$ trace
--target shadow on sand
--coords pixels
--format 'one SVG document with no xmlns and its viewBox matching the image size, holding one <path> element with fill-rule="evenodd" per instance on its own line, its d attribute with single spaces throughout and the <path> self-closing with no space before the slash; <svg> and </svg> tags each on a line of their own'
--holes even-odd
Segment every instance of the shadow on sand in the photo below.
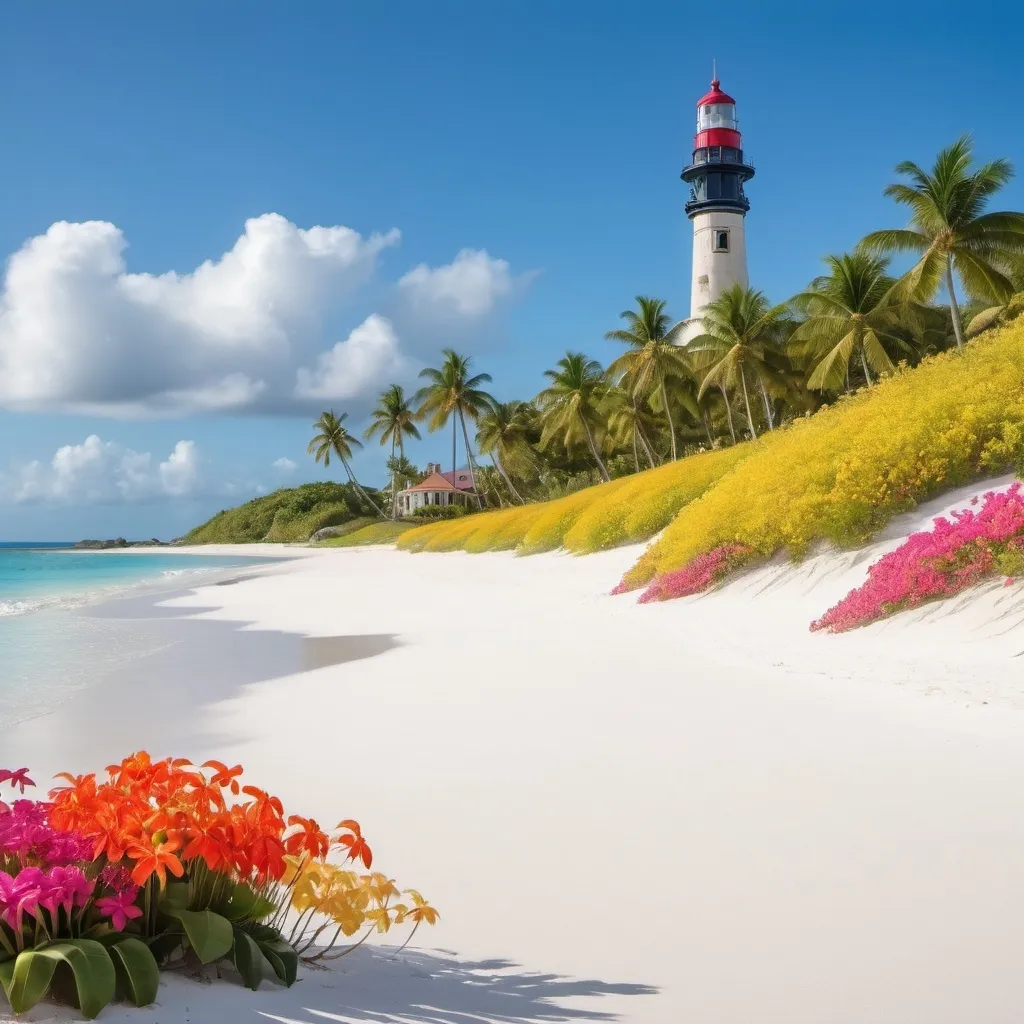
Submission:
<svg viewBox="0 0 1024 1024">
<path fill-rule="evenodd" d="M 359 958 L 345 971 L 304 972 L 304 982 L 282 995 L 290 1004 L 287 1010 L 254 1003 L 259 1017 L 287 1024 L 322 1024 L 326 1021 L 386 1024 L 534 1024 L 540 1022 L 607 1021 L 634 1019 L 619 1012 L 624 999 L 615 999 L 615 1009 L 600 1007 L 602 998 L 652 996 L 659 990 L 649 985 L 568 978 L 554 974 L 526 972 L 513 963 L 503 959 L 469 962 L 438 952 L 405 951 L 396 958 L 384 950 L 374 950 Z M 577 1005 L 564 1005 L 568 999 Z"/>
</svg>

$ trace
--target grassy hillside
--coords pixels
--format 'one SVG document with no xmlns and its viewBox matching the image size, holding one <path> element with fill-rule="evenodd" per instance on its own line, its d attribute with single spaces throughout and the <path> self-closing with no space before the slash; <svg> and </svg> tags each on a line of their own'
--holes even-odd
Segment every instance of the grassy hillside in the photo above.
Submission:
<svg viewBox="0 0 1024 1024">
<path fill-rule="evenodd" d="M 278 542 L 304 542 L 318 530 L 328 526 L 337 526 L 362 517 L 373 518 L 373 510 L 350 484 L 318 482 L 280 490 L 255 499 L 233 509 L 221 511 L 206 523 L 194 529 L 182 539 L 188 544 Z"/>
<path fill-rule="evenodd" d="M 384 544 L 391 544 L 404 533 L 416 526 L 407 522 L 373 522 L 362 526 L 341 536 L 333 537 L 320 542 L 316 546 L 331 547 L 351 547 Z"/>
<path fill-rule="evenodd" d="M 1024 323 L 1024 318 L 975 338 L 962 352 L 947 351 L 757 440 L 703 454 L 579 492 L 557 501 L 496 511 L 459 521 L 418 527 L 402 535 L 398 546 L 411 551 L 485 551 L 514 549 L 523 555 L 561 546 L 580 554 L 661 534 L 623 580 L 623 590 L 640 587 L 724 546 L 736 546 L 746 560 L 768 557 L 783 549 L 798 558 L 819 540 L 845 547 L 861 545 L 896 516 L 946 489 L 1012 468 L 1024 469 Z"/>
</svg>

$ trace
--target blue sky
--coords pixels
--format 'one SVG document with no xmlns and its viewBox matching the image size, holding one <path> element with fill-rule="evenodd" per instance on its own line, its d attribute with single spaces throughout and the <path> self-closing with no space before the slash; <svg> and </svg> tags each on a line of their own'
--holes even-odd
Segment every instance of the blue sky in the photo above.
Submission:
<svg viewBox="0 0 1024 1024">
<path fill-rule="evenodd" d="M 690 235 L 679 172 L 691 146 L 695 101 L 706 89 L 714 56 L 724 89 L 736 97 L 746 150 L 757 165 L 747 229 L 751 283 L 782 300 L 817 274 L 821 255 L 851 247 L 867 230 L 904 224 L 904 215 L 880 195 L 900 158 L 926 162 L 961 132 L 972 131 L 980 159 L 1003 155 L 1024 168 L 1024 79 L 993 45 L 993 32 L 1015 39 L 1024 18 L 1000 1 L 971 36 L 962 6 L 857 5 L 855 17 L 834 8 L 734 3 L 712 15 L 706 5 L 590 2 L 528 3 L 123 3 L 17 4 L 0 12 L 0 252 L 8 261 L 0 319 L 0 539 L 76 538 L 83 535 L 175 536 L 217 509 L 279 484 L 324 477 L 304 454 L 314 406 L 349 408 L 359 429 L 380 377 L 411 375 L 448 340 L 471 353 L 500 397 L 531 396 L 541 387 L 541 373 L 569 347 L 608 361 L 615 349 L 601 338 L 640 291 L 663 296 L 678 317 L 688 311 Z M 383 481 L 381 450 L 368 446 L 355 465 L 369 483 Z M 409 452 L 417 463 L 444 457 L 446 439 L 434 437 Z M 1000 206 L 1024 209 L 1024 181 L 1014 180 Z M 302 233 L 316 225 L 352 229 L 325 237 Z"/>
</svg>

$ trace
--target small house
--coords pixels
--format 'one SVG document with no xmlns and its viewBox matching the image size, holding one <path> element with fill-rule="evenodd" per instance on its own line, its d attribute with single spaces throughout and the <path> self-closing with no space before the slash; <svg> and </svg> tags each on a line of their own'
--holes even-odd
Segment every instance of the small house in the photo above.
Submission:
<svg viewBox="0 0 1024 1024">
<path fill-rule="evenodd" d="M 411 515 L 418 509 L 430 506 L 466 505 L 473 496 L 473 474 L 468 470 L 458 470 L 451 472 L 441 473 L 440 465 L 428 464 L 426 477 L 421 482 L 401 491 L 396 496 L 398 515 Z"/>
</svg>

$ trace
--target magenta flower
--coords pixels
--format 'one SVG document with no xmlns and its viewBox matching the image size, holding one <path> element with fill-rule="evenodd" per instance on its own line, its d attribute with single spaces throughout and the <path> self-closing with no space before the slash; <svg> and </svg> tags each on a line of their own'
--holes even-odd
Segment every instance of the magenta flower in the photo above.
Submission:
<svg viewBox="0 0 1024 1024">
<path fill-rule="evenodd" d="M 57 906 L 62 906 L 69 914 L 74 906 L 83 907 L 93 895 L 94 885 L 79 868 L 56 866 L 49 873 L 49 890 L 45 901 L 41 899 L 40 904 L 54 914 Z"/>
<path fill-rule="evenodd" d="M 738 544 L 724 544 L 697 557 L 682 568 L 662 575 L 653 580 L 639 599 L 639 604 L 693 595 L 707 590 L 750 559 L 754 553 L 751 548 Z"/>
<path fill-rule="evenodd" d="M 99 879 L 102 884 L 117 894 L 130 893 L 130 900 L 134 900 L 139 888 L 132 880 L 130 871 L 122 865 L 109 865 L 100 872 Z"/>
<path fill-rule="evenodd" d="M 4 911 L 0 917 L 18 933 L 21 931 L 25 913 L 34 914 L 39 904 L 40 898 L 48 894 L 48 880 L 38 868 L 25 868 L 14 878 L 0 871 L 0 904 L 4 904 Z"/>
<path fill-rule="evenodd" d="M 143 915 L 143 910 L 133 904 L 134 896 L 130 896 L 129 891 L 124 891 L 109 897 L 100 898 L 96 900 L 94 906 L 102 915 L 109 918 L 116 931 L 123 931 L 128 921 L 136 919 Z"/>
<path fill-rule="evenodd" d="M 867 582 L 852 591 L 811 625 L 811 630 L 846 631 L 929 601 L 954 595 L 996 574 L 1000 557 L 1019 564 L 1024 555 L 1024 499 L 1020 483 L 1015 483 L 1004 492 L 986 492 L 977 511 L 971 508 L 953 512 L 950 517 L 936 517 L 931 529 L 912 534 L 898 547 L 869 567 Z"/>
</svg>

